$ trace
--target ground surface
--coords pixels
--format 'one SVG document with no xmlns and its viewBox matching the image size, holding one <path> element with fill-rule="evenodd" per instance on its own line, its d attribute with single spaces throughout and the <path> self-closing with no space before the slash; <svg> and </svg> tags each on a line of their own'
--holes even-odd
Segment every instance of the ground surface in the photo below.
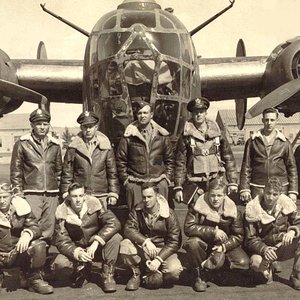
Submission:
<svg viewBox="0 0 300 300">
<path fill-rule="evenodd" d="M 222 274 L 219 272 L 219 278 L 213 282 L 209 282 L 209 287 L 205 293 L 195 293 L 190 286 L 193 277 L 190 272 L 186 268 L 182 274 L 180 282 L 171 289 L 166 288 L 162 288 L 158 290 L 148 290 L 141 287 L 138 291 L 132 292 L 125 291 L 125 282 L 129 275 L 122 270 L 117 270 L 117 292 L 110 294 L 105 294 L 101 289 L 97 283 L 99 278 L 98 274 L 100 270 L 96 267 L 94 270 L 92 282 L 87 283 L 82 289 L 74 289 L 68 286 L 68 282 L 61 281 L 57 280 L 52 283 L 55 287 L 54 294 L 45 296 L 35 294 L 23 289 L 18 289 L 17 291 L 9 292 L 4 289 L 0 290 L 0 300 L 27 299 L 74 299 L 72 300 L 81 299 L 132 299 L 194 299 L 198 298 L 202 299 L 225 300 L 255 299 L 266 300 L 270 299 L 274 300 L 279 299 L 299 299 L 300 295 L 300 291 L 296 291 L 289 286 L 288 280 L 292 266 L 292 260 L 282 263 L 283 269 L 282 273 L 276 275 L 272 284 L 267 285 L 259 284 L 259 278 L 253 279 L 252 273 L 240 274 L 234 274 L 228 273 Z M 176 212 L 179 218 L 180 223 L 183 225 L 186 212 L 186 206 L 182 204 L 176 206 Z M 7 165 L 0 165 L 0 181 L 8 179 L 9 170 L 9 166 Z M 242 146 L 233 148 L 237 160 L 238 170 L 240 166 L 242 157 Z M 181 250 L 180 257 L 184 257 L 184 250 Z M 58 279 L 63 274 L 58 274 L 56 279 Z M 187 266 L 184 258 L 184 266 Z"/>
</svg>

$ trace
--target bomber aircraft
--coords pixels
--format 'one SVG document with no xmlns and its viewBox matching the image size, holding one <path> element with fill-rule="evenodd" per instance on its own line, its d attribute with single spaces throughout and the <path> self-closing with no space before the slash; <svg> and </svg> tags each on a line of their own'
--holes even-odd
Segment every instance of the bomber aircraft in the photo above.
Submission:
<svg viewBox="0 0 300 300">
<path fill-rule="evenodd" d="M 118 119 L 123 118 L 122 125 L 134 118 L 134 101 L 140 99 L 148 101 L 154 106 L 154 119 L 167 129 L 175 139 L 182 129 L 187 116 L 186 103 L 195 95 L 203 95 L 213 101 L 236 99 L 237 126 L 242 130 L 246 117 L 253 117 L 261 113 L 263 109 L 269 106 L 275 106 L 288 117 L 300 110 L 299 94 L 300 86 L 299 71 L 300 39 L 296 37 L 277 46 L 268 57 L 247 57 L 243 40 L 239 41 L 236 51 L 236 57 L 206 59 L 198 56 L 191 37 L 209 23 L 211 19 L 189 32 L 170 8 L 164 9 L 154 0 L 123 0 L 116 9 L 102 16 L 89 32 L 65 20 L 65 22 L 88 37 L 83 60 L 48 60 L 44 43 L 39 44 L 37 59 L 11 59 L 4 51 L 0 50 L 0 116 L 17 109 L 25 101 L 34 102 L 47 108 L 51 102 L 82 103 L 84 109 L 93 110 L 101 116 L 100 129 L 113 140 L 118 139 L 119 132 L 113 129 Z M 258 97 L 263 98 L 246 113 L 247 97 Z M 233 6 L 235 0 L 230 0 L 228 5 L 218 16 Z M 43 3 L 42 8 L 58 18 L 63 19 L 49 11 Z"/>
</svg>

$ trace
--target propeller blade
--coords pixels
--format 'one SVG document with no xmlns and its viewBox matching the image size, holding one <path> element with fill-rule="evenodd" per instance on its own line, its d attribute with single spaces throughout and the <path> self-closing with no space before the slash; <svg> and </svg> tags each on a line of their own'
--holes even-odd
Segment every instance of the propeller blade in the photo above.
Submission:
<svg viewBox="0 0 300 300">
<path fill-rule="evenodd" d="M 47 59 L 47 54 L 46 47 L 43 41 L 40 41 L 38 46 L 37 53 L 37 59 Z"/>
<path fill-rule="evenodd" d="M 26 100 L 30 102 L 36 103 L 41 105 L 42 108 L 45 108 L 45 106 L 48 101 L 48 99 L 43 95 L 30 89 L 26 88 L 14 83 L 4 80 L 0 79 L 0 93 L 5 96 L 16 100 L 22 100 L 22 101 Z"/>
<path fill-rule="evenodd" d="M 268 94 L 257 103 L 249 109 L 247 113 L 246 114 L 246 118 L 250 119 L 251 118 L 255 117 L 262 113 L 265 109 L 272 107 L 276 107 L 290 98 L 300 91 L 300 78 L 298 78 L 282 85 Z"/>
<path fill-rule="evenodd" d="M 239 130 L 242 130 L 244 126 L 245 122 L 245 114 L 247 110 L 247 98 L 243 98 L 241 99 L 235 99 L 236 115 L 237 126 Z M 245 57 L 246 55 L 246 50 L 244 42 L 242 39 L 239 39 L 236 50 L 236 57 Z"/>
</svg>

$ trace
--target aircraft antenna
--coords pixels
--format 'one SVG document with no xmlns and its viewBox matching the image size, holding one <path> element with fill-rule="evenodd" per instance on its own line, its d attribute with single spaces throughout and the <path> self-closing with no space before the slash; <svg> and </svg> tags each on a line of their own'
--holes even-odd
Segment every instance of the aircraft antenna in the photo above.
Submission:
<svg viewBox="0 0 300 300">
<path fill-rule="evenodd" d="M 209 19 L 192 30 L 190 31 L 190 35 L 192 36 L 199 31 L 205 27 L 220 16 L 228 10 L 234 6 L 235 0 L 229 0 L 230 4 L 230 5 L 225 8 L 221 11 Z"/>
<path fill-rule="evenodd" d="M 74 29 L 87 36 L 88 38 L 90 34 L 90 33 L 76 25 L 61 17 L 47 9 L 46 9 L 45 5 L 47 4 L 40 4 L 40 5 L 43 10 L 44 11 L 49 14 L 66 24 Z"/>
</svg>

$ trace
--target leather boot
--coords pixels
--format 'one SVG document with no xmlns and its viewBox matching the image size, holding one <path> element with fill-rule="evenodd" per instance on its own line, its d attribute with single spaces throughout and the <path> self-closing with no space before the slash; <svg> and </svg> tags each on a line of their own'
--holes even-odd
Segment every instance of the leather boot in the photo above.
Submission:
<svg viewBox="0 0 300 300">
<path fill-rule="evenodd" d="M 88 263 L 86 264 L 77 266 L 71 276 L 71 286 L 74 288 L 81 288 L 84 284 L 90 274 L 92 266 L 90 263 Z"/>
<path fill-rule="evenodd" d="M 126 286 L 126 290 L 130 291 L 134 291 L 138 289 L 140 285 L 141 281 L 141 272 L 139 267 L 137 266 L 132 266 L 133 275 L 129 280 Z"/>
<path fill-rule="evenodd" d="M 115 292 L 116 290 L 116 283 L 114 279 L 114 265 L 110 264 L 109 265 L 104 263 L 103 265 L 102 272 L 102 288 L 104 292 Z"/>
<path fill-rule="evenodd" d="M 28 281 L 29 291 L 35 292 L 41 294 L 49 294 L 53 293 L 53 287 L 43 280 L 41 273 L 38 271 L 33 273 L 32 273 L 29 275 L 27 275 Z"/>
<path fill-rule="evenodd" d="M 196 272 L 197 276 L 195 280 L 195 282 L 193 288 L 196 292 L 204 292 L 206 291 L 207 285 L 205 281 L 204 270 L 199 268 L 196 268 Z"/>
<path fill-rule="evenodd" d="M 297 273 L 293 272 L 290 277 L 290 279 L 289 279 L 294 289 L 299 290 L 300 290 L 300 274 L 295 274 Z"/>
</svg>

